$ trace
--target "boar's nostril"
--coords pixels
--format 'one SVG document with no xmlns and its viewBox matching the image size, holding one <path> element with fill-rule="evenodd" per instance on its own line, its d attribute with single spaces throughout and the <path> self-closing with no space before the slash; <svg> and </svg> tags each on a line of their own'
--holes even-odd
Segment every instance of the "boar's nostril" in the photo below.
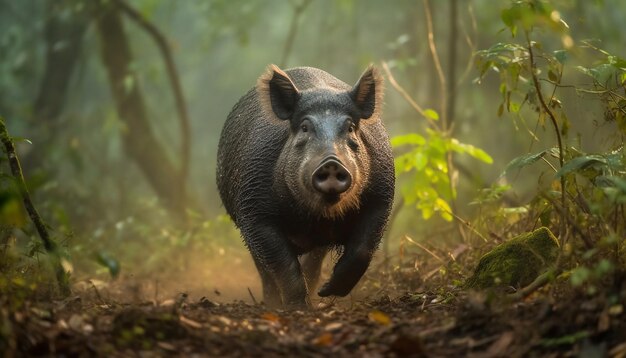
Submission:
<svg viewBox="0 0 626 358">
<path fill-rule="evenodd" d="M 328 179 L 329 174 L 326 172 L 319 172 L 321 173 L 316 173 L 315 178 L 316 180 L 320 181 L 324 181 Z"/>
<path fill-rule="evenodd" d="M 324 194 L 339 194 L 348 190 L 351 185 L 351 174 L 341 163 L 334 159 L 328 159 L 317 168 L 313 174 L 312 181 L 315 189 Z"/>
</svg>

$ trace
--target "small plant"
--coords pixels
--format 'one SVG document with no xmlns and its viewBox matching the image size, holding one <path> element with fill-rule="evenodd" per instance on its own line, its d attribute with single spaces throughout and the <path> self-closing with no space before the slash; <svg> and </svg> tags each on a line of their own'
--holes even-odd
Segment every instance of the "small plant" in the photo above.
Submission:
<svg viewBox="0 0 626 358">
<path fill-rule="evenodd" d="M 535 219 L 530 224 L 556 226 L 550 217 L 551 212 L 558 214 L 558 233 L 563 252 L 558 260 L 561 269 L 566 270 L 574 287 L 587 286 L 589 291 L 595 291 L 594 282 L 598 282 L 617 271 L 624 242 L 624 204 L 626 200 L 626 161 L 623 146 L 623 138 L 626 131 L 626 61 L 586 41 L 576 44 L 569 34 L 569 27 L 552 5 L 541 0 L 512 1 L 511 7 L 502 11 L 502 21 L 513 37 L 511 42 L 498 43 L 477 53 L 477 64 L 480 72 L 479 83 L 491 70 L 499 76 L 501 101 L 497 109 L 497 116 L 508 115 L 527 130 L 533 141 L 538 141 L 537 128 L 551 127 L 555 140 L 542 150 L 524 154 L 514 159 L 504 168 L 502 175 L 539 162 L 546 164 L 552 173 L 550 189 L 538 195 L 528 207 Z M 566 91 L 574 91 L 577 96 L 591 97 L 603 104 L 605 121 L 616 124 L 615 141 L 607 141 L 606 151 L 599 153 L 586 153 L 568 141 L 570 124 L 565 105 L 561 100 Z M 590 65 L 574 65 L 570 58 L 588 52 L 596 60 Z M 534 130 L 527 123 L 528 114 L 536 113 L 537 123 Z M 564 72 L 577 79 L 577 85 L 565 84 Z"/>
<path fill-rule="evenodd" d="M 426 137 L 416 133 L 411 133 L 394 137 L 391 142 L 394 148 L 409 148 L 405 152 L 397 156 L 395 160 L 396 176 L 404 174 L 411 175 L 411 179 L 405 185 L 400 188 L 402 195 L 407 205 L 413 205 L 421 211 L 423 219 L 428 219 L 436 213 L 445 220 L 450 222 L 453 218 L 450 203 L 456 196 L 455 185 L 450 181 L 448 159 L 450 153 L 466 154 L 485 163 L 492 163 L 492 159 L 485 151 L 468 144 L 460 143 L 456 138 L 451 138 L 441 131 L 426 129 Z M 430 110 L 433 119 L 437 119 L 436 112 Z"/>
</svg>

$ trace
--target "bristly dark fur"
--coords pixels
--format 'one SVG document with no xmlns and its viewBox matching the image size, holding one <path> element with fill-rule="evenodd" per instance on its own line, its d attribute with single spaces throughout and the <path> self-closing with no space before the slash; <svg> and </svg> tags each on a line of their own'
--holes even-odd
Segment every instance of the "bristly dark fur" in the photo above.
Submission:
<svg viewBox="0 0 626 358">
<path fill-rule="evenodd" d="M 227 211 L 240 230 L 261 275 L 266 303 L 273 306 L 304 307 L 309 305 L 309 293 L 317 281 L 321 261 L 328 250 L 337 247 L 343 248 L 330 280 L 319 291 L 320 296 L 347 295 L 363 274 L 382 237 L 392 204 L 394 192 L 394 176 L 393 159 L 388 137 L 380 117 L 383 97 L 383 78 L 375 67 L 369 67 L 353 87 L 321 70 L 309 67 L 300 67 L 283 71 L 274 65 L 270 65 L 251 90 L 239 100 L 230 113 L 223 128 L 218 149 L 217 182 L 221 198 Z M 325 201 L 311 186 L 309 172 L 318 165 L 324 150 L 333 150 L 352 173 L 353 184 L 333 202 Z M 308 134 L 301 131 L 303 120 L 312 126 Z M 316 255 L 305 255 L 300 265 L 298 257 L 309 252 Z"/>
</svg>

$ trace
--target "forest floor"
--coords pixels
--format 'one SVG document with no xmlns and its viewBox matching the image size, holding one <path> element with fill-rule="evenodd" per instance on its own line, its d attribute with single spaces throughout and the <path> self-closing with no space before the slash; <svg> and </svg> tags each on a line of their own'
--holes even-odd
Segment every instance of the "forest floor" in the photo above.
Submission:
<svg viewBox="0 0 626 358">
<path fill-rule="evenodd" d="M 623 311 L 624 305 L 613 302 L 602 293 L 590 295 L 575 290 L 566 282 L 539 290 L 523 301 L 509 301 L 503 292 L 479 292 L 462 290 L 433 280 L 432 290 L 402 290 L 403 285 L 397 278 L 394 290 L 379 290 L 368 298 L 328 301 L 309 311 L 289 311 L 268 309 L 264 305 L 244 302 L 218 303 L 206 298 L 192 299 L 184 294 L 160 302 L 150 301 L 130 303 L 103 297 L 96 287 L 65 299 L 56 301 L 23 297 L 16 306 L 16 297 L 0 297 L 6 305 L 0 308 L 0 348 L 5 349 L 3 357 L 44 356 L 263 356 L 321 357 L 326 356 L 441 356 L 458 357 L 547 356 L 626 357 L 626 315 Z M 616 294 L 624 302 L 626 286 L 611 289 L 614 302 Z"/>
</svg>

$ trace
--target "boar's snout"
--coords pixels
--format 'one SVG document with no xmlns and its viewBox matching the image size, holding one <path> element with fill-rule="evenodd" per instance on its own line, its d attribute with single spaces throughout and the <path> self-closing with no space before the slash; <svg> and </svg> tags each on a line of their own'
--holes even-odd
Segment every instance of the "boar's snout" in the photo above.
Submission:
<svg viewBox="0 0 626 358">
<path fill-rule="evenodd" d="M 348 190 L 352 183 L 352 177 L 347 168 L 343 165 L 339 159 L 333 156 L 330 156 L 323 160 L 321 164 L 316 168 L 312 176 L 313 187 L 322 194 L 329 195 L 338 195 Z"/>
</svg>

